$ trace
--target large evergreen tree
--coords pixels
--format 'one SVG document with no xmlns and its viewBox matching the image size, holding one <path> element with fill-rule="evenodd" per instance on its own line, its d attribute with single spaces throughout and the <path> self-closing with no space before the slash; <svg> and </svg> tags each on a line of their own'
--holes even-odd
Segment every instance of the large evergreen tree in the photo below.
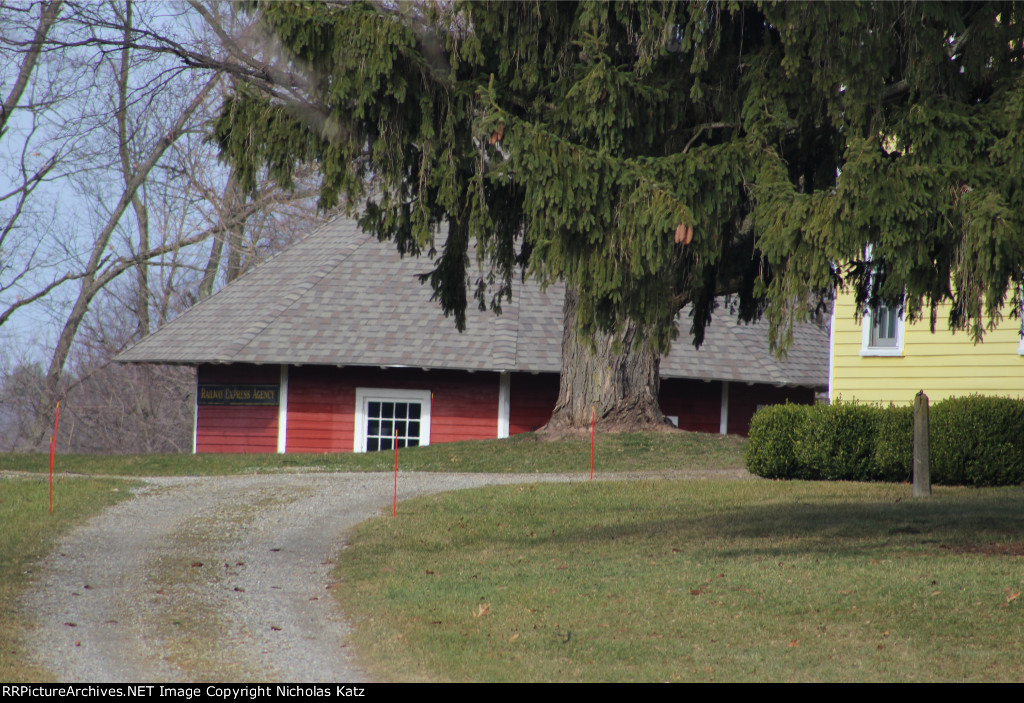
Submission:
<svg viewBox="0 0 1024 703">
<path fill-rule="evenodd" d="M 780 347 L 793 327 L 835 282 L 854 286 L 866 304 L 903 302 L 912 317 L 951 299 L 953 323 L 978 331 L 1020 281 L 1024 262 L 1021 11 L 1011 3 L 876 4 L 556 3 L 521 2 L 432 4 L 260 4 L 261 18 L 303 78 L 270 95 L 260 87 L 287 74 L 250 66 L 223 107 L 215 135 L 247 187 L 263 165 L 285 183 L 298 162 L 316 161 L 323 172 L 322 204 L 363 200 L 363 227 L 396 243 L 401 252 L 437 254 L 430 280 L 440 304 L 461 323 L 470 298 L 499 310 L 519 272 L 567 285 L 561 397 L 552 423 L 571 426 L 588 422 L 592 403 L 607 427 L 664 421 L 657 406 L 658 357 L 674 340 L 679 310 L 692 304 L 691 328 L 698 345 L 721 293 L 734 294 L 742 318 L 750 319 L 767 309 Z M 472 251 L 487 273 L 467 286 Z M 449 228 L 442 252 L 432 249 L 442 222 Z"/>
</svg>

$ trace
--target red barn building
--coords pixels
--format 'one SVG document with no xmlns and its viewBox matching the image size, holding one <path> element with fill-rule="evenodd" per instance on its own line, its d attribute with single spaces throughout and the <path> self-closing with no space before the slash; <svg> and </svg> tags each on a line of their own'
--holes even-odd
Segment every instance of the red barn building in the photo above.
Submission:
<svg viewBox="0 0 1024 703">
<path fill-rule="evenodd" d="M 553 287 L 543 291 L 530 280 L 516 287 L 514 300 L 503 304 L 503 315 L 468 310 L 466 331 L 459 333 L 417 278 L 430 264 L 415 258 L 400 258 L 393 246 L 362 233 L 352 221 L 340 219 L 325 226 L 200 303 L 120 356 L 118 361 L 194 365 L 197 371 L 194 447 L 197 452 L 348 452 L 390 448 L 396 432 L 400 446 L 507 436 L 536 429 L 547 422 L 557 399 L 562 325 L 562 291 Z M 828 335 L 811 324 L 796 331 L 796 342 L 784 361 L 769 354 L 766 324 L 738 324 L 723 312 L 708 328 L 704 345 L 696 351 L 683 334 L 661 363 L 661 407 L 684 430 L 745 434 L 757 406 L 788 401 L 809 403 L 828 383 Z"/>
</svg>

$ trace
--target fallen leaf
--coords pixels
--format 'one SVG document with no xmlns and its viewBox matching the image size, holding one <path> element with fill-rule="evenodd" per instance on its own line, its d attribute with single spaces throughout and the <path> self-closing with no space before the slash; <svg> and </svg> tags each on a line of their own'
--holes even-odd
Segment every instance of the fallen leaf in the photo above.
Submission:
<svg viewBox="0 0 1024 703">
<path fill-rule="evenodd" d="M 194 561 L 191 563 L 191 567 L 195 568 L 203 566 L 203 562 L 198 561 Z"/>
<path fill-rule="evenodd" d="M 490 603 L 483 603 L 478 606 L 476 612 L 474 613 L 474 617 L 481 617 L 489 615 L 491 611 Z"/>
<path fill-rule="evenodd" d="M 798 640 L 794 640 L 790 642 L 789 641 L 788 647 L 792 648 L 799 647 L 800 645 Z"/>
<path fill-rule="evenodd" d="M 1021 595 L 1021 591 L 1016 591 L 1018 592 L 1014 592 L 1007 596 L 1006 601 L 1007 603 L 1011 602 L 1016 599 Z"/>
<path fill-rule="evenodd" d="M 513 642 L 518 639 L 519 635 L 518 631 L 517 633 L 515 633 L 509 638 L 508 642 Z"/>
<path fill-rule="evenodd" d="M 77 623 L 71 622 L 65 622 L 64 625 L 71 627 L 77 627 Z"/>
<path fill-rule="evenodd" d="M 272 625 L 271 624 L 270 629 L 273 631 L 281 631 L 282 629 L 280 626 Z"/>
</svg>

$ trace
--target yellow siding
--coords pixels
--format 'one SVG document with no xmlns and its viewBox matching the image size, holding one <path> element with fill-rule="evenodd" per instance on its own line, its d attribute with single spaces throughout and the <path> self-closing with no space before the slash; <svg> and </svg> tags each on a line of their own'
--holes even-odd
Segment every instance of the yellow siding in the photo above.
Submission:
<svg viewBox="0 0 1024 703">
<path fill-rule="evenodd" d="M 998 329 L 986 333 L 983 342 L 977 345 L 964 333 L 950 333 L 942 323 L 943 315 L 941 311 L 936 332 L 932 333 L 927 322 L 905 326 L 902 356 L 862 356 L 862 324 L 854 319 L 855 307 L 852 295 L 840 295 L 836 305 L 832 343 L 831 398 L 885 404 L 908 404 L 919 390 L 923 390 L 933 402 L 951 396 L 962 396 L 974 393 L 1024 397 L 1024 356 L 1020 355 L 1020 322 L 1016 319 L 1005 319 Z"/>
</svg>

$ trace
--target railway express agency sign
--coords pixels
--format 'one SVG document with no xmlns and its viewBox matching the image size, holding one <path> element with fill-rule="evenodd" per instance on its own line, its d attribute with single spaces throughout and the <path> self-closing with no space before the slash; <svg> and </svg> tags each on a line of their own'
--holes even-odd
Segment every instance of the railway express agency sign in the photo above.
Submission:
<svg viewBox="0 0 1024 703">
<path fill-rule="evenodd" d="M 279 406 L 279 387 L 275 385 L 235 384 L 198 384 L 198 405 L 227 406 Z"/>
</svg>

